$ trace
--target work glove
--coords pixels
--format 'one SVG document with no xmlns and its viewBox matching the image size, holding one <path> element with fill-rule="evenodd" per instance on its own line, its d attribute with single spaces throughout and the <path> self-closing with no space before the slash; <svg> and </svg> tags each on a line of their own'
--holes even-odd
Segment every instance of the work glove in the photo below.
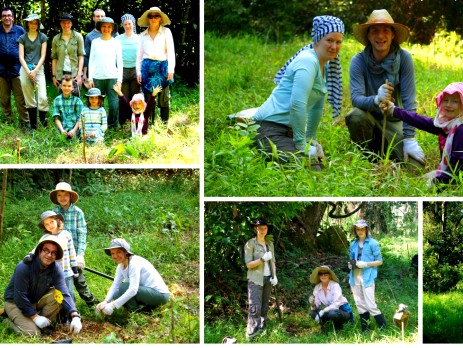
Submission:
<svg viewBox="0 0 463 348">
<path fill-rule="evenodd" d="M 413 158 L 419 162 L 424 165 L 425 163 L 425 157 L 424 153 L 422 149 L 415 138 L 408 138 L 403 140 L 403 148 L 405 161 L 407 161 L 409 156 Z"/>
<path fill-rule="evenodd" d="M 352 270 L 352 265 L 349 261 L 348 263 L 348 266 L 349 270 Z"/>
<path fill-rule="evenodd" d="M 77 267 L 81 270 L 83 270 L 85 268 L 85 264 L 84 255 L 82 254 L 78 254 L 76 258 L 77 262 Z"/>
<path fill-rule="evenodd" d="M 319 159 L 325 159 L 325 157 L 324 152 L 322 147 L 316 140 L 312 140 L 311 143 L 312 144 L 311 147 L 314 146 L 316 150 L 316 155 L 318 158 Z"/>
<path fill-rule="evenodd" d="M 271 281 L 272 286 L 276 286 L 278 283 L 277 277 L 275 276 L 270 278 L 270 283 Z"/>
<path fill-rule="evenodd" d="M 272 259 L 272 253 L 271 251 L 267 251 L 262 257 L 263 260 L 266 261 L 270 261 L 268 260 Z"/>
<path fill-rule="evenodd" d="M 379 107 L 383 114 L 389 117 L 391 117 L 393 114 L 394 109 L 395 105 L 391 101 L 387 100 L 385 100 L 380 103 Z"/>
<path fill-rule="evenodd" d="M 33 321 L 37 327 L 42 328 L 44 328 L 50 325 L 51 325 L 51 320 L 46 317 L 38 315 L 33 320 Z"/>
<path fill-rule="evenodd" d="M 30 264 L 32 262 L 34 254 L 32 253 L 30 253 L 26 255 L 23 259 L 23 263 L 28 264 Z"/>
<path fill-rule="evenodd" d="M 102 312 L 106 315 L 112 315 L 113 312 L 116 307 L 115 306 L 114 302 L 109 302 L 111 303 L 107 303 L 102 310 Z"/>
<path fill-rule="evenodd" d="M 378 94 L 375 96 L 374 101 L 377 106 L 379 106 L 381 102 L 383 102 L 385 100 L 391 100 L 392 98 L 392 94 L 394 90 L 394 89 L 390 84 L 386 83 L 384 83 L 384 84 L 380 86 L 378 90 Z"/>
<path fill-rule="evenodd" d="M 100 303 L 96 306 L 96 310 L 99 312 L 102 312 L 103 310 L 103 309 L 108 302 L 106 301 L 104 301 Z"/>
<path fill-rule="evenodd" d="M 78 270 L 78 268 L 76 265 L 75 267 L 71 267 L 71 270 L 73 271 L 73 275 L 76 279 L 79 275 Z"/>
<path fill-rule="evenodd" d="M 315 320 L 318 324 L 319 323 L 324 314 L 324 310 L 322 310 L 316 315 Z"/>
<path fill-rule="evenodd" d="M 309 147 L 307 151 L 306 148 L 306 144 L 302 145 L 295 145 L 296 149 L 304 153 L 306 157 L 316 159 L 317 157 L 317 149 L 315 146 L 311 145 Z"/>
<path fill-rule="evenodd" d="M 367 267 L 367 262 L 359 260 L 360 261 L 356 261 L 356 266 L 359 268 L 363 268 Z"/>
<path fill-rule="evenodd" d="M 82 327 L 81 319 L 79 317 L 75 316 L 74 316 L 70 324 L 70 332 L 73 333 L 78 333 L 81 331 Z"/>
</svg>

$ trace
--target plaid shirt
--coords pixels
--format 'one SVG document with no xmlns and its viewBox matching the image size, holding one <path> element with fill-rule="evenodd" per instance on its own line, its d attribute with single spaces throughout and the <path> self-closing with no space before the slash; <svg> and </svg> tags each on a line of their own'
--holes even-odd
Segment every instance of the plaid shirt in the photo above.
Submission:
<svg viewBox="0 0 463 348">
<path fill-rule="evenodd" d="M 66 98 L 61 94 L 54 99 L 53 107 L 52 110 L 54 119 L 57 118 L 61 121 L 64 131 L 69 131 L 73 129 L 79 120 L 83 105 L 82 101 L 77 97 L 71 94 L 70 97 Z"/>
<path fill-rule="evenodd" d="M 70 204 L 69 208 L 65 210 L 60 206 L 55 207 L 54 212 L 62 214 L 64 217 L 64 225 L 65 229 L 71 233 L 74 246 L 77 255 L 84 254 L 86 248 L 87 226 L 84 216 L 84 214 L 82 210 L 73 204 Z"/>
</svg>

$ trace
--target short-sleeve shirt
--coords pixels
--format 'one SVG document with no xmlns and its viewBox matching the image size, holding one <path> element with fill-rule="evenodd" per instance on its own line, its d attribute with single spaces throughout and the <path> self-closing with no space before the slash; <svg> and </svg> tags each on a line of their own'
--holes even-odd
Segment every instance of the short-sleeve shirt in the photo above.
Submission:
<svg viewBox="0 0 463 348">
<path fill-rule="evenodd" d="M 19 37 L 18 42 L 24 46 L 24 58 L 27 64 L 32 64 L 37 65 L 41 57 L 42 44 L 48 40 L 48 37 L 43 33 L 39 32 L 37 38 L 33 41 L 30 40 L 27 33 L 26 33 Z"/>
</svg>

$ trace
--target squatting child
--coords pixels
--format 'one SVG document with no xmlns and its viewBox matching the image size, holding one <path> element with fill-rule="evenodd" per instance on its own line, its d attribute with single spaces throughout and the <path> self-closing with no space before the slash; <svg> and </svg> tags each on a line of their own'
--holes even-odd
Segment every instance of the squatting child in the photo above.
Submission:
<svg viewBox="0 0 463 348">
<path fill-rule="evenodd" d="M 453 175 L 457 176 L 463 165 L 463 82 L 455 82 L 448 85 L 436 98 L 437 114 L 434 119 L 411 112 L 405 110 L 395 106 L 391 101 L 381 101 L 381 108 L 387 115 L 395 117 L 417 128 L 438 136 L 441 159 L 437 169 L 425 175 L 434 183 L 448 183 L 452 181 Z"/>
<path fill-rule="evenodd" d="M 79 119 L 83 106 L 83 104 L 79 97 L 72 94 L 73 88 L 74 89 L 72 75 L 66 74 L 62 77 L 61 86 L 62 93 L 54 99 L 52 111 L 52 116 L 60 134 L 65 135 L 67 139 L 73 139 L 79 132 Z"/>
<path fill-rule="evenodd" d="M 107 122 L 107 115 L 104 106 L 104 97 L 98 88 L 91 88 L 86 95 L 88 97 L 87 106 L 84 106 L 81 113 L 80 124 L 81 131 L 85 130 L 85 136 L 87 143 L 93 144 L 104 141 L 104 134 L 108 127 Z"/>
</svg>

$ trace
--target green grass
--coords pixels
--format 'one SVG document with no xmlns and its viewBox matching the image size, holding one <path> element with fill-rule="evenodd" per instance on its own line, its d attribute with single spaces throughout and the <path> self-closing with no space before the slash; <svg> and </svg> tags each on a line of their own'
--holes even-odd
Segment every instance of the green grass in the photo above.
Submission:
<svg viewBox="0 0 463 348">
<path fill-rule="evenodd" d="M 379 274 L 375 283 L 376 287 L 376 301 L 386 320 L 388 327 L 382 331 L 377 329 L 375 321 L 371 318 L 371 331 L 363 334 L 360 328 L 359 318 L 348 282 L 348 275 L 345 265 L 346 257 L 321 254 L 285 259 L 285 253 L 278 258 L 277 266 L 278 270 L 280 306 L 283 312 L 283 323 L 278 322 L 272 293 L 267 334 L 256 339 L 255 343 L 308 343 L 312 344 L 321 343 L 415 343 L 419 341 L 418 320 L 418 280 L 415 274 L 409 270 L 411 257 L 418 252 L 417 238 L 397 236 L 379 238 L 383 259 L 383 265 L 379 267 Z M 342 330 L 337 331 L 331 326 L 327 324 L 327 335 L 323 334 L 318 324 L 310 318 L 310 309 L 307 303 L 313 288 L 308 279 L 314 263 L 327 262 L 331 264 L 340 281 L 344 296 L 347 298 L 354 312 L 355 322 L 354 326 L 346 324 Z M 216 315 L 205 308 L 204 343 L 220 343 L 224 337 L 229 336 L 235 337 L 239 343 L 247 342 L 245 336 L 247 313 L 247 308 L 236 308 L 236 303 L 226 304 L 226 299 L 222 302 L 216 298 L 216 306 L 222 306 L 221 310 L 213 309 L 214 313 L 226 313 L 222 315 Z M 392 324 L 392 318 L 399 303 L 407 304 L 411 314 L 407 325 L 405 329 L 403 342 L 401 330 Z"/>
<path fill-rule="evenodd" d="M 131 139 L 130 125 L 126 122 L 123 128 L 116 131 L 110 129 L 105 135 L 105 144 L 86 147 L 86 155 L 84 160 L 82 141 L 77 140 L 69 141 L 65 139 L 58 133 L 50 116 L 54 98 L 57 94 L 57 89 L 49 83 L 47 90 L 50 108 L 49 115 L 49 126 L 45 128 L 41 127 L 33 132 L 29 130 L 21 130 L 13 99 L 13 112 L 15 116 L 14 124 L 8 124 L 3 120 L 4 116 L 0 112 L 0 121 L 3 125 L 0 129 L 0 164 L 40 164 L 44 163 L 57 164 L 80 164 L 84 163 L 95 164 L 157 164 L 161 165 L 180 164 L 198 164 L 200 156 L 199 103 L 199 86 L 191 88 L 178 83 L 171 88 L 171 107 L 168 127 L 160 122 L 157 111 L 156 123 L 149 125 L 148 134 L 142 139 Z M 82 99 L 85 104 L 87 100 L 83 95 Z"/>
<path fill-rule="evenodd" d="M 204 114 L 205 120 L 204 136 L 205 196 L 340 196 L 461 196 L 461 189 L 457 185 L 438 192 L 435 187 L 427 188 L 424 174 L 437 168 L 439 158 L 437 137 L 417 129 L 416 136 L 426 155 L 427 163 L 424 169 L 416 169 L 384 159 L 372 164 L 351 141 L 343 117 L 351 108 L 348 77 L 350 59 L 364 47 L 349 35 L 345 38 L 341 52 L 343 75 L 344 97 L 340 120 L 333 121 L 330 106 L 326 102 L 324 113 L 317 137 L 324 149 L 327 159 L 324 170 L 316 172 L 307 168 L 307 163 L 295 160 L 283 166 L 277 158 L 267 162 L 252 146 L 253 131 L 246 132 L 246 125 L 236 125 L 229 122 L 226 116 L 241 110 L 260 106 L 268 97 L 274 87 L 273 76 L 290 56 L 311 40 L 299 37 L 283 45 L 265 44 L 257 38 L 245 35 L 237 37 L 221 37 L 206 31 L 204 49 Z M 440 33 L 430 46 L 412 45 L 403 47 L 413 54 L 415 66 L 418 112 L 434 118 L 435 112 L 435 96 L 463 73 L 461 48 L 455 35 Z M 457 179 L 460 185 L 463 181 L 461 177 Z"/>
<path fill-rule="evenodd" d="M 463 333 L 461 329 L 461 323 L 463 319 L 463 313 L 461 309 L 461 304 L 463 300 L 463 293 L 459 292 L 452 292 L 441 294 L 423 293 L 423 343 L 463 343 Z"/>
<path fill-rule="evenodd" d="M 198 175 L 157 176 L 139 175 L 135 172 L 131 175 L 115 176 L 95 181 L 79 192 L 80 198 L 77 205 L 83 210 L 88 224 L 87 250 L 85 256 L 86 266 L 114 277 L 116 265 L 103 251 L 112 238 L 123 237 L 129 242 L 134 253 L 148 259 L 160 273 L 173 295 L 173 300 L 148 314 L 128 313 L 122 309 L 105 321 L 97 317 L 93 308 L 88 308 L 76 293 L 78 310 L 81 314 L 84 327 L 80 335 L 74 335 L 74 343 L 199 343 L 199 182 Z M 37 193 L 33 196 L 22 197 L 23 193 L 10 190 L 7 200 L 2 240 L 0 244 L 0 307 L 3 307 L 3 294 L 17 263 L 34 247 L 42 234 L 37 226 L 40 213 L 53 207 L 48 197 L 48 191 Z M 0 343 L 26 343 L 39 342 L 44 343 L 69 337 L 67 328 L 61 327 L 51 336 L 34 338 L 19 337 L 0 322 Z M 98 301 L 102 301 L 111 285 L 111 281 L 91 273 L 85 272 L 90 289 Z"/>
</svg>

